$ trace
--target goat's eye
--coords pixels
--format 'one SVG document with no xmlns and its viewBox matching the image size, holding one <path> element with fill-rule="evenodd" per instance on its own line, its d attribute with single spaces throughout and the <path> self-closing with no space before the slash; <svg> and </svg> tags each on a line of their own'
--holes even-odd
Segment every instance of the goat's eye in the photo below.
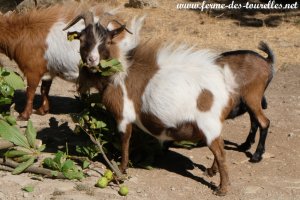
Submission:
<svg viewBox="0 0 300 200">
<path fill-rule="evenodd" d="M 110 41 L 109 39 L 107 42 L 107 45 L 111 45 L 112 43 L 111 39 Z"/>
</svg>

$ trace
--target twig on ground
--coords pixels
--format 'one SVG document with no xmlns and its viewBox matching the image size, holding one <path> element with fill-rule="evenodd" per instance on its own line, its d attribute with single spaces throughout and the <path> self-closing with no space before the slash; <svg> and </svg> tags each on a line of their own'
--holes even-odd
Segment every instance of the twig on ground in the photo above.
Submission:
<svg viewBox="0 0 300 200">
<path fill-rule="evenodd" d="M 66 179 L 66 178 L 61 172 L 57 172 L 57 176 L 53 176 L 53 171 L 51 170 L 39 167 L 30 166 L 23 172 L 27 172 L 42 175 L 47 178 L 53 178 Z M 2 170 L 8 169 L 5 171 L 10 171 L 9 167 L 10 168 L 13 169 L 17 167 L 20 164 L 10 159 L 6 159 L 4 162 L 4 159 L 0 159 L 0 169 L 4 169 Z"/>
</svg>

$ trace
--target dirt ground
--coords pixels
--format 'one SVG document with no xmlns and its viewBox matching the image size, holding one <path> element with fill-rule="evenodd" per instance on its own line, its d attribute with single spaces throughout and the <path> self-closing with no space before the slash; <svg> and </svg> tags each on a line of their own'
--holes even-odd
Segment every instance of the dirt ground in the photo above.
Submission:
<svg viewBox="0 0 300 200">
<path fill-rule="evenodd" d="M 183 199 L 211 199 L 246 200 L 250 199 L 261 200 L 265 199 L 280 200 L 295 200 L 300 199 L 300 84 L 300 21 L 299 13 L 276 13 L 267 15 L 260 13 L 251 16 L 245 15 L 240 18 L 228 17 L 226 12 L 214 16 L 210 13 L 203 13 L 192 11 L 176 9 L 176 4 L 184 1 L 165 0 L 156 8 L 141 9 L 125 8 L 121 10 L 128 19 L 135 15 L 148 14 L 141 37 L 171 41 L 176 41 L 195 45 L 196 47 L 209 48 L 220 52 L 228 50 L 243 49 L 257 50 L 257 46 L 260 40 L 266 41 L 273 50 L 277 58 L 276 67 L 276 73 L 266 93 L 268 104 L 267 115 L 271 121 L 264 158 L 261 162 L 253 164 L 247 161 L 256 148 L 257 143 L 246 153 L 237 151 L 237 145 L 242 143 L 246 138 L 250 126 L 249 119 L 247 115 L 225 122 L 223 132 L 231 185 L 226 197 L 218 197 L 213 194 L 212 188 L 219 183 L 218 175 L 212 178 L 207 177 L 203 174 L 203 170 L 212 164 L 213 156 L 207 147 L 190 149 L 171 148 L 163 157 L 157 159 L 156 166 L 153 170 L 129 168 L 128 173 L 131 177 L 126 183 L 130 191 L 127 197 L 118 196 L 116 187 L 101 189 L 93 187 L 99 177 L 98 173 L 90 171 L 90 176 L 81 181 L 57 180 L 48 179 L 36 180 L 32 174 L 12 175 L 8 172 L 0 171 L 0 199 L 6 200 L 23 199 L 91 200 L 98 199 L 166 200 Z M 62 147 L 76 137 L 72 132 L 74 125 L 68 113 L 78 112 L 81 108 L 80 103 L 75 99 L 76 91 L 74 84 L 66 82 L 60 79 L 55 79 L 50 92 L 52 109 L 50 114 L 43 116 L 33 114 L 31 118 L 35 127 L 39 130 L 38 137 L 43 139 L 44 143 L 55 143 L 58 149 Z M 25 101 L 25 95 L 22 91 L 16 93 L 17 111 L 23 108 Z M 0 62 L 5 66 L 17 69 L 16 65 L 1 54 Z M 264 23 L 258 27 L 247 26 L 244 20 L 251 18 Z M 271 16 L 280 16 L 275 26 L 268 26 L 266 17 Z M 34 192 L 26 193 L 20 189 L 28 185 L 34 185 Z M 100 172 L 104 169 L 102 164 L 98 163 L 97 168 Z M 20 127 L 24 126 L 25 122 L 19 122 Z M 39 94 L 37 96 L 36 107 L 38 104 Z M 117 1 L 123 3 L 126 1 Z"/>
</svg>

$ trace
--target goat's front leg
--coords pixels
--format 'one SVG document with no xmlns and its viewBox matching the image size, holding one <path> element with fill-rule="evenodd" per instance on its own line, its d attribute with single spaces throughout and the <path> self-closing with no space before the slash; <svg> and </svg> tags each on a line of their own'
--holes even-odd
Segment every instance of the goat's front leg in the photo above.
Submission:
<svg viewBox="0 0 300 200">
<path fill-rule="evenodd" d="M 130 141 L 132 130 L 132 125 L 130 124 L 129 123 L 126 127 L 126 128 L 125 132 L 121 132 L 122 151 L 122 159 L 120 167 L 121 172 L 124 173 L 126 172 L 126 169 L 128 165 L 129 159 L 129 147 Z"/>
<path fill-rule="evenodd" d="M 35 112 L 40 115 L 44 115 L 48 113 L 49 111 L 50 106 L 49 105 L 49 93 L 52 82 L 52 80 L 42 80 L 41 91 L 42 100 L 42 104 L 38 110 Z"/>
</svg>

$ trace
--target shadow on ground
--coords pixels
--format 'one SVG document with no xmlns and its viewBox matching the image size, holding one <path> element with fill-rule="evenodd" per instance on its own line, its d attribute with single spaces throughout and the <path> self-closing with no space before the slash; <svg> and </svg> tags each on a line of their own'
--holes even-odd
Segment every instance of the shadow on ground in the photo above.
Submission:
<svg viewBox="0 0 300 200">
<path fill-rule="evenodd" d="M 174 151 L 170 150 L 169 150 L 164 153 L 164 155 L 157 158 L 154 166 L 157 168 L 165 169 L 166 170 L 180 175 L 194 180 L 204 185 L 213 190 L 214 190 L 218 187 L 212 183 L 205 180 L 206 175 L 204 175 L 205 170 L 206 172 L 206 167 L 200 164 L 195 163 L 185 156 L 182 155 Z M 189 170 L 194 170 L 192 169 L 196 168 L 200 169 L 203 173 L 203 177 L 197 176 L 196 176 L 188 171 Z M 206 178 L 209 179 L 209 177 Z"/>
<path fill-rule="evenodd" d="M 65 114 L 76 113 L 80 112 L 83 108 L 83 106 L 80 100 L 74 98 L 57 96 L 51 96 L 51 93 L 49 98 L 50 104 L 50 114 Z M 26 101 L 26 93 L 23 91 L 17 91 L 15 92 L 14 101 L 16 106 L 15 107 L 16 111 L 20 113 L 24 110 Z M 38 109 L 41 104 L 41 95 L 36 94 L 35 97 L 33 107 L 34 109 Z"/>
</svg>

